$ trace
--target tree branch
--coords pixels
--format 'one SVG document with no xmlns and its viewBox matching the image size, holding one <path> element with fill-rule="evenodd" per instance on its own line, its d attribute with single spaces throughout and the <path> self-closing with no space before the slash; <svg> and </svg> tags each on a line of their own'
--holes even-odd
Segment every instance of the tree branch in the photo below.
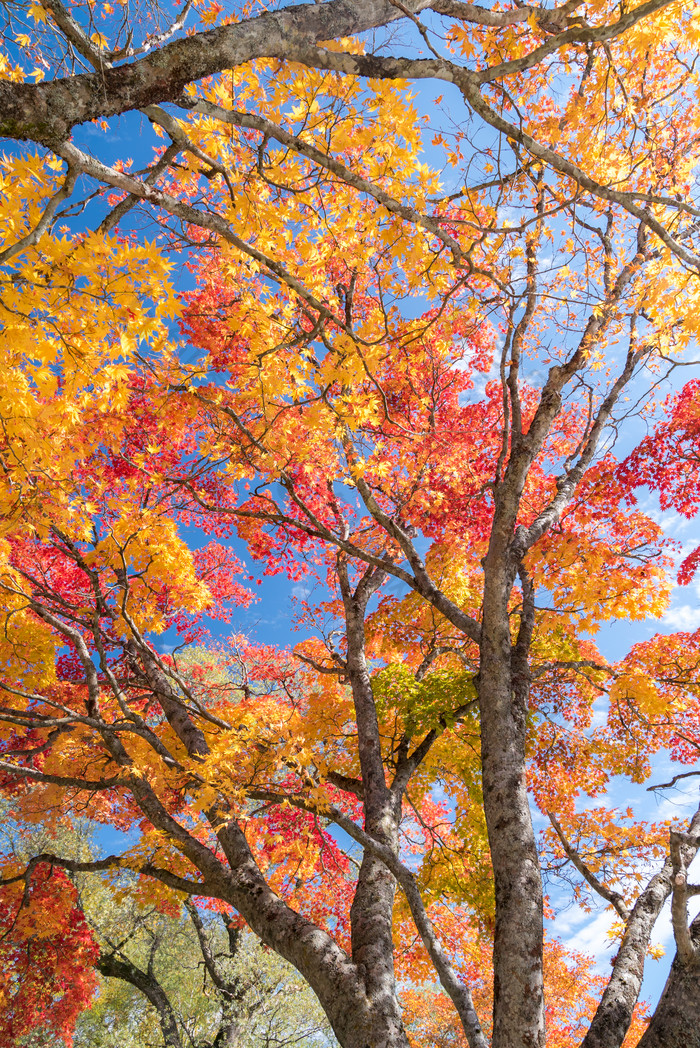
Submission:
<svg viewBox="0 0 700 1048">
<path fill-rule="evenodd" d="M 587 1033 L 580 1048 L 619 1048 L 628 1030 L 641 987 L 647 950 L 652 931 L 665 902 L 673 888 L 673 861 L 669 855 L 660 871 L 653 876 L 639 896 L 626 923 L 626 928 L 613 967 L 611 976 Z M 691 819 L 685 839 L 687 843 L 682 845 L 684 864 L 688 867 L 700 844 L 700 808 Z"/>
<path fill-rule="evenodd" d="M 108 977 L 120 979 L 132 985 L 147 998 L 157 1011 L 165 1045 L 169 1048 L 183 1048 L 175 1014 L 169 999 L 162 986 L 151 972 L 145 973 L 127 958 L 119 959 L 112 953 L 101 951 L 97 966 L 102 974 Z"/>
<path fill-rule="evenodd" d="M 687 881 L 686 846 L 690 844 L 697 848 L 698 841 L 688 839 L 687 835 L 670 830 L 670 854 L 673 866 L 673 883 L 671 905 L 671 918 L 679 961 L 684 965 L 696 964 L 700 958 L 696 947 L 692 940 L 688 924 L 688 913 L 687 906 L 688 894 Z"/>
<path fill-rule="evenodd" d="M 51 197 L 35 227 L 24 237 L 0 252 L 0 266 L 28 248 L 37 244 L 52 222 L 60 203 L 71 195 L 76 182 L 78 173 L 76 169 L 69 163 L 65 179 L 59 190 Z"/>
<path fill-rule="evenodd" d="M 389 869 L 404 892 L 418 932 L 430 956 L 441 984 L 452 1001 L 460 1018 L 470 1048 L 489 1048 L 474 1007 L 469 988 L 461 982 L 437 936 L 429 918 L 414 876 L 403 864 L 390 848 L 382 844 L 357 826 L 353 821 L 333 805 L 329 805 L 320 813 L 341 828 L 367 851 L 379 858 Z M 290 795 L 282 795 L 260 790 L 251 792 L 250 796 L 260 800 L 269 800 L 279 803 L 286 801 L 296 807 L 319 814 L 317 808 L 302 797 Z"/>
<path fill-rule="evenodd" d="M 623 921 L 627 921 L 630 914 L 622 896 L 618 893 L 608 888 L 595 875 L 583 861 L 580 856 L 567 839 L 559 822 L 552 811 L 547 811 L 547 815 L 561 843 L 566 855 L 591 888 L 614 908 Z"/>
<path fill-rule="evenodd" d="M 264 14 L 168 43 L 154 52 L 127 64 L 110 68 L 106 63 L 102 69 L 45 83 L 31 84 L 0 80 L 0 136 L 41 143 L 52 148 L 66 141 L 75 125 L 120 114 L 178 98 L 187 84 L 258 58 L 294 58 L 293 54 L 318 41 L 353 36 L 404 17 L 403 12 L 387 0 L 331 0 L 319 5 L 304 4 Z M 415 12 L 427 7 L 427 0 L 409 0 L 407 7 Z"/>
</svg>

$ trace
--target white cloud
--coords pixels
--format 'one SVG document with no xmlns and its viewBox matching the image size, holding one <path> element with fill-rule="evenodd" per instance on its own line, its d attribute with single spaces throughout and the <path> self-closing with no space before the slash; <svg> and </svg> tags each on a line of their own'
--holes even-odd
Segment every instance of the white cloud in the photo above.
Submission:
<svg viewBox="0 0 700 1048">
<path fill-rule="evenodd" d="M 292 597 L 298 600 L 305 601 L 312 595 L 313 586 L 308 581 L 303 581 L 295 584 L 292 588 Z"/>
<path fill-rule="evenodd" d="M 684 630 L 691 631 L 697 629 L 700 624 L 700 606 L 694 606 L 685 604 L 668 610 L 661 620 L 664 624 L 680 630 Z"/>
<path fill-rule="evenodd" d="M 607 721 L 609 710 L 609 702 L 607 697 L 602 699 L 596 699 L 593 705 L 593 714 L 591 724 L 591 730 L 603 727 Z"/>
<path fill-rule="evenodd" d="M 698 806 L 698 787 L 700 783 L 700 778 L 692 777 L 686 780 L 680 780 L 678 784 L 660 799 L 655 809 L 648 814 L 655 821 L 663 821 L 668 819 L 681 820 L 689 818 Z M 684 769 L 675 764 L 664 771 L 657 769 L 653 776 L 652 781 L 656 783 L 669 780 Z M 658 792 L 655 796 L 659 798 Z"/>
<path fill-rule="evenodd" d="M 567 911 L 558 916 L 554 926 L 554 932 L 569 949 L 591 956 L 595 961 L 596 969 L 609 970 L 609 953 L 617 948 L 617 942 L 608 935 L 618 916 L 610 909 L 595 913 L 586 913 L 580 906 L 573 906 Z"/>
<path fill-rule="evenodd" d="M 671 516 L 668 527 L 665 522 L 667 518 L 663 518 L 661 522 L 661 527 L 670 534 L 678 534 L 695 524 L 691 518 L 681 514 L 676 513 Z"/>
<path fill-rule="evenodd" d="M 648 514 L 660 527 L 667 535 L 672 535 L 682 529 L 683 523 L 688 523 L 687 518 L 676 512 L 671 512 L 653 511 Z"/>
</svg>

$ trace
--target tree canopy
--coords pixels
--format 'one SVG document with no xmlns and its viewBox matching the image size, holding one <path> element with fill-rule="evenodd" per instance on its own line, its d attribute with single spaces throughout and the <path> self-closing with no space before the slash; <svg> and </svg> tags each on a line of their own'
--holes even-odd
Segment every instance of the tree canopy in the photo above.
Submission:
<svg viewBox="0 0 700 1048">
<path fill-rule="evenodd" d="M 693 777 L 699 749 L 698 633 L 656 633 L 613 660 L 599 639 L 606 623 L 661 619 L 673 585 L 694 579 L 700 551 L 675 549 L 642 491 L 656 492 L 660 506 L 693 518 L 698 508 L 698 383 L 680 367 L 692 362 L 700 322 L 698 161 L 698 9 L 679 0 L 480 5 L 453 0 L 339 0 L 283 7 L 190 0 L 183 6 L 6 2 L 0 90 L 2 263 L 1 280 L 0 784 L 24 823 L 56 832 L 56 847 L 3 856 L 0 921 L 7 929 L 1 1032 L 51 1021 L 66 1042 L 92 992 L 101 951 L 76 902 L 81 877 L 131 896 L 196 921 L 218 909 L 295 967 L 316 996 L 342 1048 L 469 1043 L 469 1047 L 700 1048 L 700 926 L 689 918 L 688 870 L 700 844 L 700 819 L 649 822 L 632 802 L 663 754 Z M 567 946 L 557 922 L 573 898 L 615 912 L 619 944 L 609 975 Z M 271 632 L 244 633 L 236 616 L 255 599 L 256 572 L 288 578 L 299 641 L 286 649 Z M 668 899 L 677 951 L 659 1008 L 648 1017 L 639 1003 L 645 960 Z M 124 835 L 124 848 L 97 858 L 61 851 L 61 831 L 83 816 Z M 76 990 L 50 961 L 65 944 Z M 622 776 L 631 806 L 614 806 L 608 789 Z"/>
</svg>

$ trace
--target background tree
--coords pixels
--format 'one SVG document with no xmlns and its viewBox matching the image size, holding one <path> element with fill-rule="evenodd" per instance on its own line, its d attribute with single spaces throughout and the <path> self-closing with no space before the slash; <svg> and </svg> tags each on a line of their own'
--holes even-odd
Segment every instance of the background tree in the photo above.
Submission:
<svg viewBox="0 0 700 1048">
<path fill-rule="evenodd" d="M 3 975 L 14 996 L 4 999 L 2 1041 L 17 1048 L 81 1046 L 136 1048 L 150 1045 L 179 1048 L 186 1044 L 198 1048 L 297 1044 L 309 1047 L 335 1043 L 325 1017 L 307 984 L 273 952 L 266 949 L 220 908 L 198 907 L 190 898 L 183 907 L 169 900 L 153 900 L 138 879 L 122 873 L 115 876 L 77 873 L 69 880 L 59 871 L 50 872 L 43 864 L 37 867 L 38 884 L 15 917 L 11 911 L 17 893 L 5 888 L 2 913 L 4 940 L 12 940 L 13 949 L 5 948 Z M 96 827 L 85 820 L 67 820 L 52 831 L 22 823 L 15 808 L 6 804 L 3 814 L 6 854 L 25 862 L 48 848 L 87 863 L 96 853 Z"/>
<path fill-rule="evenodd" d="M 204 1048 L 215 1046 L 301 1045 L 307 1048 L 334 1043 L 327 1021 L 306 983 L 272 951 L 264 950 L 254 938 L 231 925 L 230 918 L 200 912 L 193 903 L 186 904 L 186 917 L 163 916 L 143 908 L 131 914 L 132 928 L 124 925 L 124 907 L 110 905 L 104 913 L 115 928 L 109 937 L 103 923 L 93 927 L 101 946 L 98 970 L 107 979 L 96 1003 L 81 1015 L 76 1026 L 75 1045 L 111 1046 L 153 1044 L 176 1048 L 186 1044 Z"/>
</svg>

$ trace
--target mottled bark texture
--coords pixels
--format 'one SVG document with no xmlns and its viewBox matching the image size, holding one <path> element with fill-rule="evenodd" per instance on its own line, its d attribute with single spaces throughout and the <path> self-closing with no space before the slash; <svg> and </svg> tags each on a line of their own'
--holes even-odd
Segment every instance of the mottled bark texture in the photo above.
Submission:
<svg viewBox="0 0 700 1048">
<path fill-rule="evenodd" d="M 131 63 L 34 85 L 0 81 L 0 136 L 37 142 L 52 147 L 66 140 L 74 126 L 101 117 L 109 117 L 157 103 L 176 99 L 187 84 L 260 57 L 288 57 L 294 51 L 321 41 L 350 36 L 404 17 L 406 10 L 418 11 L 427 6 L 427 0 L 416 0 L 400 5 L 382 0 L 330 0 L 330 3 L 296 6 L 176 40 Z"/>
<path fill-rule="evenodd" d="M 402 801 L 393 795 L 386 782 L 377 715 L 365 650 L 365 618 L 368 601 L 384 580 L 385 574 L 379 569 L 369 566 L 353 592 L 349 579 L 345 558 L 340 555 L 337 570 L 345 610 L 347 645 L 346 668 L 351 687 L 356 717 L 359 756 L 363 785 L 365 832 L 397 857 L 399 845 L 398 832 Z M 351 909 L 351 944 L 353 961 L 358 967 L 370 998 L 374 1003 L 395 1043 L 408 1045 L 403 1028 L 396 990 L 393 951 L 393 911 L 396 887 L 394 876 L 380 858 L 365 850 L 359 873 L 357 886 Z"/>
<path fill-rule="evenodd" d="M 676 955 L 666 984 L 649 1026 L 637 1048 L 700 1048 L 700 957 L 696 956 L 691 962 L 685 963 Z M 695 949 L 700 955 L 700 915 L 690 926 L 691 939 Z"/>
<path fill-rule="evenodd" d="M 496 564 L 490 569 L 487 557 L 479 684 L 484 806 L 494 873 L 496 912 L 494 951 L 494 1048 L 540 1048 L 544 1043 L 544 998 L 542 968 L 543 913 L 540 868 L 529 805 L 525 775 L 525 709 L 514 687 L 509 619 L 506 607 L 513 580 Z"/>
<path fill-rule="evenodd" d="M 669 855 L 661 869 L 650 880 L 637 899 L 627 920 L 624 934 L 614 962 L 611 976 L 582 1044 L 582 1048 L 619 1048 L 626 1036 L 641 989 L 647 952 L 654 927 L 663 907 L 673 890 L 674 859 Z M 690 865 L 697 851 L 697 842 L 700 831 L 700 808 L 690 821 L 686 838 L 689 843 L 683 844 L 683 860 L 686 867 Z"/>
</svg>

